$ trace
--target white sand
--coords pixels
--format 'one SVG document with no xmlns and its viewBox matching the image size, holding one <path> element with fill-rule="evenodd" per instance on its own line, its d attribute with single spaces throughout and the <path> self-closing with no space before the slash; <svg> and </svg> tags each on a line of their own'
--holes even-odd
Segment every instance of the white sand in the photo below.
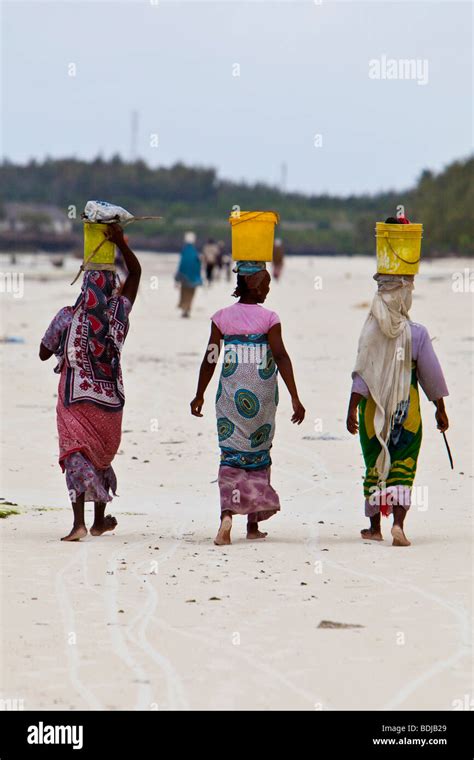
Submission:
<svg viewBox="0 0 474 760">
<path fill-rule="evenodd" d="M 451 472 L 441 436 L 435 429 L 434 408 L 423 395 L 424 439 L 416 484 L 421 508 L 413 507 L 406 521 L 412 547 L 392 549 L 388 521 L 384 520 L 384 544 L 362 543 L 358 531 L 365 526 L 361 481 L 363 470 L 359 442 L 345 431 L 345 415 L 358 335 L 374 288 L 372 259 L 288 259 L 282 283 L 274 285 L 266 305 L 279 312 L 308 419 L 298 428 L 290 425 L 290 401 L 280 380 L 281 398 L 273 456 L 273 482 L 281 497 L 282 513 L 265 524 L 270 537 L 263 543 L 246 542 L 244 518 L 234 520 L 234 544 L 223 549 L 211 544 L 218 525 L 217 451 L 213 405 L 217 376 L 208 391 L 204 419 L 191 418 L 189 410 L 208 333 L 210 313 L 231 302 L 228 282 L 199 292 L 191 321 L 179 318 L 172 278 L 176 258 L 143 256 L 143 285 L 133 312 L 123 362 L 127 399 L 121 452 L 115 461 L 120 496 L 111 507 L 120 524 L 115 534 L 71 544 L 58 542 L 72 525 L 64 479 L 57 464 L 55 413 L 57 379 L 52 361 L 43 364 L 36 358 L 39 340 L 56 310 L 73 301 L 79 286 L 69 287 L 69 273 L 51 269 L 46 261 L 28 266 L 23 299 L 2 293 L 3 323 L 0 333 L 25 337 L 24 345 L 1 345 L 3 446 L 1 497 L 19 504 L 21 514 L 2 521 L 2 698 L 23 700 L 23 707 L 62 709 L 451 709 L 472 692 L 469 625 L 472 596 L 472 329 L 472 293 L 453 293 L 450 275 L 467 264 L 454 260 L 425 264 L 416 284 L 412 318 L 427 325 L 443 364 L 451 395 L 447 402 L 455 470 Z M 363 626 L 339 630 L 317 628 L 322 620 Z M 313 289 L 314 276 L 323 276 L 323 290 Z M 159 290 L 150 288 L 150 277 L 159 274 Z M 11 269 L 3 257 L 0 271 Z"/>
</svg>

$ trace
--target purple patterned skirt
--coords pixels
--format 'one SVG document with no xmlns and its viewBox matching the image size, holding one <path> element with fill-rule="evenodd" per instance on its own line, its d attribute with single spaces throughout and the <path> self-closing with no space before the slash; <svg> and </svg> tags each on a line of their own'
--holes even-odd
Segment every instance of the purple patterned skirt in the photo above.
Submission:
<svg viewBox="0 0 474 760">
<path fill-rule="evenodd" d="M 85 501 L 101 502 L 106 503 L 112 500 L 112 494 L 116 495 L 117 482 L 113 467 L 109 465 L 106 469 L 100 470 L 94 467 L 88 459 L 80 452 L 76 452 L 67 456 L 62 462 L 65 471 L 67 487 L 71 502 L 75 502 L 80 495 L 84 494 Z"/>
<path fill-rule="evenodd" d="M 258 470 L 247 470 L 240 468 L 221 465 L 219 469 L 218 480 L 220 495 L 221 512 L 228 511 L 236 514 L 247 515 L 249 522 L 258 522 L 268 519 L 280 510 L 279 496 L 270 483 L 270 467 Z"/>
</svg>

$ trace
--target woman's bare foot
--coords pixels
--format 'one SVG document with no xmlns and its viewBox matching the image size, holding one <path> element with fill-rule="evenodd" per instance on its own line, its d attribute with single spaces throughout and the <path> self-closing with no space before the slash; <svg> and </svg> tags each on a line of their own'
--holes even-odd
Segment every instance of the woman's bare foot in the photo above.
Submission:
<svg viewBox="0 0 474 760">
<path fill-rule="evenodd" d="M 104 516 L 103 523 L 94 523 L 90 530 L 90 534 L 94 536 L 99 536 L 107 531 L 111 531 L 116 528 L 118 523 L 115 517 L 111 515 Z"/>
<path fill-rule="evenodd" d="M 391 530 L 391 532 L 393 539 L 392 546 L 410 546 L 411 542 L 407 539 L 402 528 L 398 525 L 394 525 Z"/>
<path fill-rule="evenodd" d="M 382 541 L 384 540 L 380 530 L 374 530 L 371 528 L 367 529 L 362 529 L 360 532 L 362 540 L 369 540 Z"/>
<path fill-rule="evenodd" d="M 87 535 L 87 529 L 85 525 L 81 525 L 77 527 L 73 527 L 70 533 L 66 536 L 60 539 L 62 541 L 78 541 Z"/>
<path fill-rule="evenodd" d="M 262 532 L 257 529 L 259 528 L 250 528 L 252 529 L 247 529 L 247 536 L 246 536 L 248 540 L 264 539 L 268 534 L 267 532 Z"/>
<path fill-rule="evenodd" d="M 231 544 L 231 537 L 230 537 L 232 525 L 232 519 L 228 514 L 222 518 L 219 530 L 214 540 L 214 544 L 218 546 Z"/>
</svg>

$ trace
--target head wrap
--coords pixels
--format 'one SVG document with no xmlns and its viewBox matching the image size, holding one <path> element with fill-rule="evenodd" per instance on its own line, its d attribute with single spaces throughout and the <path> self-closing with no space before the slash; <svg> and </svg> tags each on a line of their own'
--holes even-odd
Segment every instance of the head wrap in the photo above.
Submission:
<svg viewBox="0 0 474 760">
<path fill-rule="evenodd" d="M 370 311 L 360 336 L 357 356 L 353 374 L 357 374 L 364 380 L 375 403 L 374 428 L 376 436 L 381 445 L 381 451 L 375 463 L 380 482 L 386 480 L 391 466 L 391 461 L 388 445 L 395 426 L 399 429 L 407 414 L 410 395 L 412 355 L 411 344 L 411 332 L 408 313 L 411 306 L 413 283 L 413 278 L 405 276 L 376 274 L 373 278 L 377 281 L 378 289 L 373 300 Z"/>
<path fill-rule="evenodd" d="M 373 278 L 377 283 L 378 288 L 376 296 L 387 294 L 391 294 L 396 300 L 396 304 L 401 298 L 400 309 L 403 307 L 407 316 L 412 304 L 412 292 L 414 288 L 414 275 L 397 275 L 376 273 Z M 385 302 L 389 303 L 390 299 L 386 297 Z"/>
<path fill-rule="evenodd" d="M 247 261 L 239 260 L 237 261 L 233 270 L 232 271 L 240 275 L 251 275 L 266 269 L 266 265 L 264 261 Z"/>
</svg>

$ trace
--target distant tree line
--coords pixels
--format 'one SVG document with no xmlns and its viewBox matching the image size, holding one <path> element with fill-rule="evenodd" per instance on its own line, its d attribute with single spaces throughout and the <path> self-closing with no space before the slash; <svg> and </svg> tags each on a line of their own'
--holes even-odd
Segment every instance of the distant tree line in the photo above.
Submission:
<svg viewBox="0 0 474 760">
<path fill-rule="evenodd" d="M 0 166 L 0 218 L 4 203 L 8 201 L 55 204 L 67 213 L 71 205 L 77 209 L 77 229 L 80 233 L 80 213 L 88 199 L 100 198 L 116 203 L 139 215 L 161 214 L 164 221 L 135 224 L 132 233 L 149 242 L 150 247 L 180 248 L 184 230 L 194 228 L 202 240 L 209 235 L 231 241 L 227 218 L 235 205 L 243 209 L 275 209 L 281 216 L 280 235 L 287 251 L 295 253 L 372 254 L 374 247 L 374 223 L 394 214 L 398 205 L 403 205 L 409 218 L 424 224 L 424 253 L 433 256 L 450 254 L 469 255 L 474 253 L 472 214 L 474 203 L 473 158 L 456 161 L 438 174 L 425 170 L 414 187 L 405 191 L 345 197 L 282 192 L 277 188 L 259 183 L 252 185 L 219 179 L 214 168 L 190 167 L 178 163 L 169 168 L 152 168 L 142 161 L 126 162 L 116 156 L 107 161 L 99 157 L 90 162 L 73 159 L 33 161 L 21 166 L 5 160 Z"/>
</svg>

